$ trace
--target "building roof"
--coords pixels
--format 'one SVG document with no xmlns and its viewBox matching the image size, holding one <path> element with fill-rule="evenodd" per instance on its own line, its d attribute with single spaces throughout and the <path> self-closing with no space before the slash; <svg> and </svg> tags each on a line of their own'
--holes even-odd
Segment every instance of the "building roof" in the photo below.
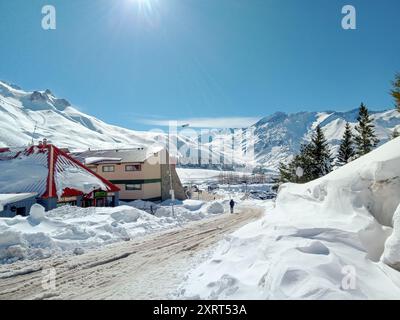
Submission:
<svg viewBox="0 0 400 320">
<path fill-rule="evenodd" d="M 27 199 L 32 198 L 37 196 L 37 193 L 20 193 L 18 194 L 0 194 L 0 211 L 2 211 L 4 210 L 4 206 L 10 204 Z"/>
<path fill-rule="evenodd" d="M 52 145 L 42 145 L 40 146 L 33 146 L 23 150 L 0 152 L 0 170 L 2 178 L 0 181 L 0 193 L 25 193 L 36 192 L 39 196 L 44 198 L 73 196 L 85 194 L 89 194 L 96 190 L 115 192 L 120 189 L 107 180 L 93 172 L 81 163 L 56 147 Z"/>
<path fill-rule="evenodd" d="M 89 150 L 82 152 L 73 153 L 72 156 L 83 163 L 88 164 L 111 163 L 143 163 L 150 157 L 161 150 L 161 148 L 147 148 L 141 147 L 143 148 L 120 149 L 106 150 Z"/>
</svg>

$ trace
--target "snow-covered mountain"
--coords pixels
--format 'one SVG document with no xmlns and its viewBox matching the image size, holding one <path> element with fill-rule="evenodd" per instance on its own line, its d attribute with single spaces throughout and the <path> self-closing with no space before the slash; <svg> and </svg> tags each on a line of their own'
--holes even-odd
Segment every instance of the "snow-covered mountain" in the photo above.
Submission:
<svg viewBox="0 0 400 320">
<path fill-rule="evenodd" d="M 75 108 L 66 100 L 55 97 L 50 90 L 27 92 L 16 86 L 0 81 L 0 147 L 13 146 L 24 146 L 31 142 L 32 138 L 37 141 L 45 137 L 60 147 L 68 147 L 73 149 L 134 147 L 152 144 L 166 136 L 161 133 L 136 131 L 108 124 L 96 118 L 81 112 Z M 250 165 L 261 165 L 271 169 L 276 169 L 280 161 L 289 159 L 299 148 L 302 142 L 307 141 L 317 124 L 321 124 L 329 141 L 335 149 L 341 139 L 346 120 L 355 125 L 358 111 L 357 109 L 347 112 L 304 112 L 289 114 L 279 112 L 264 118 L 249 128 L 244 128 L 243 138 L 239 141 L 244 145 L 246 134 L 250 129 L 254 134 L 255 161 Z M 400 126 L 400 114 L 393 110 L 378 112 L 373 112 L 378 136 L 383 142 L 387 141 L 391 134 L 393 129 Z M 221 130 L 212 133 L 212 140 L 201 147 L 210 150 L 218 157 L 226 156 L 227 152 L 219 147 L 227 141 L 232 139 L 231 134 L 225 130 Z M 178 148 L 198 146 L 198 138 L 179 135 L 178 140 Z M 235 154 L 234 161 L 239 165 L 249 164 L 249 160 Z"/>
<path fill-rule="evenodd" d="M 301 144 L 310 140 L 313 131 L 318 124 L 323 128 L 325 136 L 332 147 L 334 154 L 337 150 L 345 129 L 346 122 L 349 122 L 353 128 L 357 124 L 358 108 L 347 112 L 325 111 L 327 112 L 302 112 L 291 114 L 279 112 L 264 118 L 250 128 L 254 130 L 255 140 L 255 152 L 257 162 L 269 167 L 277 168 L 276 167 L 280 160 L 285 160 L 291 157 L 294 153 L 298 152 Z M 376 133 L 382 144 L 389 140 L 394 130 L 400 127 L 400 113 L 394 110 L 389 110 L 385 111 L 370 111 L 374 121 Z"/>
<path fill-rule="evenodd" d="M 50 90 L 29 92 L 23 91 L 18 87 L 0 81 L 0 146 L 26 146 L 33 138 L 36 142 L 44 137 L 61 147 L 82 148 L 94 147 L 103 148 L 138 146 L 153 142 L 157 135 L 153 133 L 134 131 L 111 125 L 83 113 L 74 108 L 67 100 L 56 98 Z"/>
</svg>

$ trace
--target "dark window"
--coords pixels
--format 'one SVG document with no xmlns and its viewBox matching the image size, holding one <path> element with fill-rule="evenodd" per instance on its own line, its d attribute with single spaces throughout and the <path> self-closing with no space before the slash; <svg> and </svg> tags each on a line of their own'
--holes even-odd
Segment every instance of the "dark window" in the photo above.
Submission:
<svg viewBox="0 0 400 320">
<path fill-rule="evenodd" d="M 115 166 L 113 165 L 109 165 L 111 166 L 103 166 L 102 169 L 103 172 L 114 172 L 115 170 Z"/>
<path fill-rule="evenodd" d="M 125 186 L 125 190 L 130 191 L 142 190 L 142 185 L 140 184 L 126 184 Z"/>
<path fill-rule="evenodd" d="M 125 167 L 125 171 L 141 171 L 141 165 L 139 164 L 135 165 L 126 165 Z"/>
<path fill-rule="evenodd" d="M 16 211 L 16 215 L 25 216 L 26 214 L 26 208 L 24 207 L 19 207 L 21 208 L 17 208 Z"/>
</svg>

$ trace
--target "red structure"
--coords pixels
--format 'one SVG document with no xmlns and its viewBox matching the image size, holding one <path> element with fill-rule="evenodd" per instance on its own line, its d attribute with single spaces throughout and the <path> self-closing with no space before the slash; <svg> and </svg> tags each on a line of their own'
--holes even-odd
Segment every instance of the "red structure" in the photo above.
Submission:
<svg viewBox="0 0 400 320">
<path fill-rule="evenodd" d="M 7 148 L 0 149 L 0 170 L 5 174 L 5 179 L 4 184 L 0 181 L 0 193 L 15 193 L 36 192 L 38 195 L 38 202 L 44 205 L 48 211 L 62 204 L 69 204 L 86 207 L 91 206 L 117 206 L 119 203 L 119 188 L 94 172 L 78 161 L 73 158 L 63 151 L 51 144 L 44 142 L 36 146 L 32 146 L 24 150 L 11 150 Z"/>
</svg>

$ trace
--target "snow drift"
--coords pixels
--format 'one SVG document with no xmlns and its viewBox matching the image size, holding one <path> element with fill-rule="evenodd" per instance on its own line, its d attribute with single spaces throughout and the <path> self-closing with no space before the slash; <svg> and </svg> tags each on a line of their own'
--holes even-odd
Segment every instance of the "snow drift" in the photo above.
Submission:
<svg viewBox="0 0 400 320">
<path fill-rule="evenodd" d="M 211 216 L 207 211 L 208 206 L 202 201 L 185 200 L 179 205 L 175 206 L 175 215 L 171 215 L 171 207 L 143 201 L 135 201 L 126 205 L 113 208 L 102 208 L 98 207 L 84 208 L 65 206 L 46 212 L 43 207 L 37 204 L 33 205 L 29 217 L 17 217 L 0 219 L 0 263 L 12 263 L 18 260 L 31 259 L 41 259 L 56 254 L 70 253 L 81 254 L 87 249 L 97 248 L 114 242 L 130 240 L 148 234 L 180 226 L 181 224 L 202 219 Z M 143 210 L 149 210 L 152 206 L 156 216 Z"/>
<path fill-rule="evenodd" d="M 179 297 L 228 299 L 367 299 L 400 299 L 400 273 L 396 270 L 400 265 L 400 227 L 399 223 L 400 183 L 400 139 L 395 139 L 361 158 L 322 178 L 304 185 L 288 184 L 282 186 L 275 205 L 270 202 L 265 202 L 266 215 L 263 219 L 246 226 L 225 239 L 216 250 L 211 259 L 198 267 L 189 274 L 188 279 L 177 294 Z"/>
</svg>

